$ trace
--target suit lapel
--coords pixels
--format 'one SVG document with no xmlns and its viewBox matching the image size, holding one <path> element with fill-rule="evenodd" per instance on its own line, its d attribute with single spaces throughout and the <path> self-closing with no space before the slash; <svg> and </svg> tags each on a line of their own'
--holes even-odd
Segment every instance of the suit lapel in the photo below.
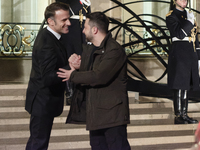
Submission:
<svg viewBox="0 0 200 150">
<path fill-rule="evenodd" d="M 62 56 L 63 59 L 64 57 L 64 62 L 68 61 L 67 60 L 67 53 L 65 49 L 65 48 L 62 43 L 58 40 L 57 43 L 56 41 L 58 48 L 59 46 L 59 52 Z"/>
<path fill-rule="evenodd" d="M 66 63 L 68 58 L 66 49 L 65 48 L 61 42 L 61 41 L 56 38 L 55 35 L 53 35 L 50 31 L 46 29 L 47 31 L 50 35 L 51 37 L 52 35 L 52 39 L 53 37 L 56 44 L 57 50 L 56 48 L 56 53 L 59 53 L 60 58 L 61 58 L 65 65 Z"/>
<path fill-rule="evenodd" d="M 58 42 L 60 43 L 58 44 L 60 48 L 63 55 L 64 55 L 66 61 L 68 59 L 67 52 L 65 47 L 62 43 L 62 37 Z"/>
</svg>

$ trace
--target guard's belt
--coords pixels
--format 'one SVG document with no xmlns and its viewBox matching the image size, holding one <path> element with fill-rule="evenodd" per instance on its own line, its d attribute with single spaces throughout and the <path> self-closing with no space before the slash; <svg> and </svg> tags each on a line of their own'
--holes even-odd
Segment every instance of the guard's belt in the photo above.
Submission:
<svg viewBox="0 0 200 150">
<path fill-rule="evenodd" d="M 182 39 L 178 39 L 177 37 L 173 37 L 172 40 L 172 42 L 179 41 L 192 41 L 194 40 L 190 37 L 186 37 Z"/>
<path fill-rule="evenodd" d="M 74 19 L 78 19 L 79 21 L 80 17 L 79 15 L 74 15 L 69 18 Z M 83 16 L 83 20 L 86 20 L 86 16 Z"/>
</svg>

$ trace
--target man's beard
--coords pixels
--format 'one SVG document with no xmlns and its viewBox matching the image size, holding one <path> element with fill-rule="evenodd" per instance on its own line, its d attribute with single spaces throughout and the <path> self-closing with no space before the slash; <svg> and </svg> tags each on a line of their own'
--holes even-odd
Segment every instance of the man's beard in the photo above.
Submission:
<svg viewBox="0 0 200 150">
<path fill-rule="evenodd" d="M 89 37 L 86 37 L 86 42 L 92 42 L 92 38 L 93 39 L 91 36 L 87 36 Z"/>
</svg>

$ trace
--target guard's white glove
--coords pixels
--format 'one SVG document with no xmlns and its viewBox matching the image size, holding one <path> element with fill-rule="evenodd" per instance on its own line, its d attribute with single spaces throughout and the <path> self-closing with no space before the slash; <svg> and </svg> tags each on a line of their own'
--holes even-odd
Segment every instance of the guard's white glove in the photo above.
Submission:
<svg viewBox="0 0 200 150">
<path fill-rule="evenodd" d="M 194 19 L 195 21 L 194 15 L 192 11 L 187 11 L 187 20 L 190 21 L 194 26 Z"/>
<path fill-rule="evenodd" d="M 198 60 L 198 68 L 200 68 L 200 60 Z"/>
</svg>

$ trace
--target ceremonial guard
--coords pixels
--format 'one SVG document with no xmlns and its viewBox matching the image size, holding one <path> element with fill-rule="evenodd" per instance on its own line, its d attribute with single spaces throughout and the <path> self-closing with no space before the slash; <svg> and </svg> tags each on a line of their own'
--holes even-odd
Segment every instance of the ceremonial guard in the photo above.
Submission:
<svg viewBox="0 0 200 150">
<path fill-rule="evenodd" d="M 198 61 L 200 58 L 200 54 L 199 43 L 197 35 L 197 25 L 194 18 L 194 15 L 192 11 L 186 11 L 185 9 L 188 3 L 188 0 L 172 0 L 174 8 L 166 15 L 166 23 L 168 28 L 170 32 L 172 43 L 169 50 L 168 67 L 168 85 L 173 91 L 173 100 L 175 117 L 174 122 L 176 124 L 189 124 L 198 123 L 198 121 L 192 118 L 188 117 L 187 113 L 188 107 L 188 90 L 199 90 L 199 70 Z"/>
<path fill-rule="evenodd" d="M 67 34 L 69 35 L 62 35 L 62 41 L 66 48 L 69 57 L 71 54 L 75 53 L 79 55 L 81 55 L 82 51 L 82 44 L 86 42 L 85 40 L 85 36 L 82 32 L 83 30 L 86 17 L 86 13 L 87 14 L 91 12 L 90 7 L 91 4 L 89 0 L 57 0 L 57 1 L 69 4 L 70 8 L 70 19 L 71 25 L 69 29 L 71 31 Z"/>
<path fill-rule="evenodd" d="M 61 41 L 65 47 L 68 55 L 69 57 L 73 54 L 75 53 L 79 55 L 81 55 L 82 51 L 82 44 L 85 43 L 86 43 L 85 36 L 82 32 L 84 28 L 84 24 L 86 19 L 86 14 L 90 13 L 91 12 L 90 7 L 91 3 L 90 0 L 57 0 L 58 2 L 62 2 L 68 4 L 70 7 L 70 18 L 71 26 L 69 27 L 70 33 L 69 31 L 68 35 L 63 34 L 61 39 L 62 39 Z M 70 82 L 67 82 L 66 99 L 67 106 L 68 105 L 70 105 L 73 92 L 73 88 L 74 84 Z"/>
</svg>

